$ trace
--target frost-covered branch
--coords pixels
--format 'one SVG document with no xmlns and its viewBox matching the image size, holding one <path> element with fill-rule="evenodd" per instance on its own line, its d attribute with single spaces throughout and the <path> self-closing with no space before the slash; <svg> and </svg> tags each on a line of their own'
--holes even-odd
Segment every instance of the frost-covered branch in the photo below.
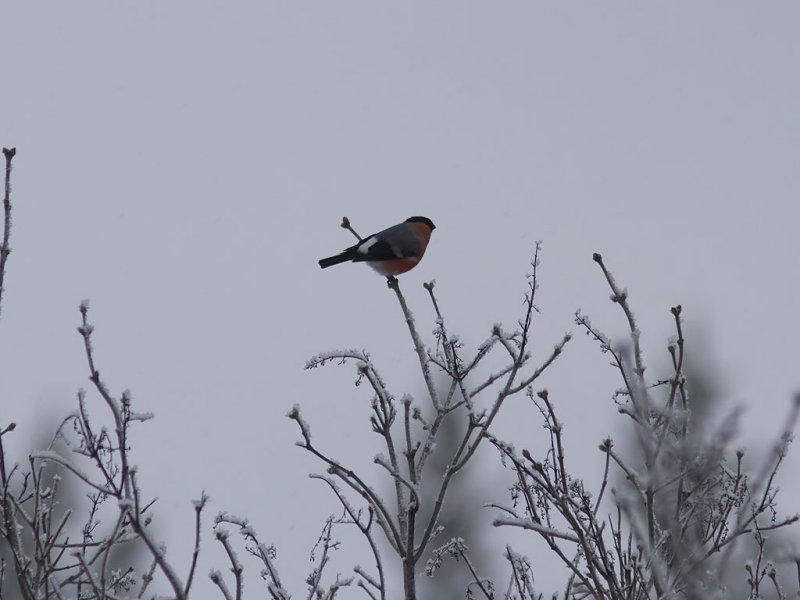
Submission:
<svg viewBox="0 0 800 600">
<path fill-rule="evenodd" d="M 486 434 L 517 475 L 514 498 L 521 501 L 521 508 L 502 508 L 504 515 L 494 521 L 496 525 L 520 527 L 536 533 L 572 573 L 562 597 L 633 598 L 716 597 L 725 586 L 722 578 L 737 541 L 748 536 L 755 541 L 755 559 L 746 566 L 752 594 L 763 593 L 762 583 L 768 581 L 782 595 L 775 568 L 766 560 L 767 538 L 763 532 L 783 528 L 799 520 L 796 514 L 777 519 L 775 477 L 786 453 L 800 410 L 800 399 L 792 407 L 782 434 L 762 468 L 751 475 L 743 469 L 744 451 L 729 451 L 736 428 L 736 413 L 721 422 L 716 431 L 699 435 L 690 428 L 691 401 L 684 372 L 686 344 L 679 305 L 671 308 L 677 335 L 667 346 L 673 372 L 652 384 L 645 379 L 646 368 L 640 342 L 642 336 L 625 292 L 617 283 L 598 253 L 594 255 L 612 291 L 611 300 L 620 306 L 626 321 L 631 346 L 615 345 L 579 311 L 575 322 L 610 355 L 624 387 L 614 396 L 620 414 L 631 418 L 637 452 L 620 454 L 609 437 L 599 445 L 604 457 L 598 494 L 591 494 L 569 469 L 561 424 L 545 391 L 530 395 L 550 437 L 549 449 L 541 458 L 524 449 L 520 457 L 511 444 Z M 623 479 L 612 489 L 614 506 L 603 507 L 611 471 L 616 465 Z M 726 467 L 726 454 L 735 454 L 736 470 Z M 508 594 L 528 588 L 511 584 Z M 609 508 L 615 511 L 605 521 L 602 516 Z"/>
<path fill-rule="evenodd" d="M 365 521 L 357 509 L 353 506 L 332 478 L 318 475 L 311 475 L 312 478 L 320 479 L 329 485 L 343 507 L 352 524 L 356 526 L 367 541 L 374 559 L 378 576 L 377 580 L 370 576 L 359 566 L 353 567 L 355 572 L 380 595 L 381 600 L 385 600 L 387 592 L 384 568 L 377 542 L 372 531 L 372 525 L 374 521 L 374 512 L 372 506 L 368 510 L 368 515 Z M 372 590 L 359 583 L 373 599 Z"/>
<path fill-rule="evenodd" d="M 143 502 L 136 479 L 137 469 L 130 464 L 131 425 L 148 420 L 152 415 L 133 411 L 130 393 L 126 391 L 116 398 L 99 376 L 92 341 L 93 326 L 88 322 L 88 302 L 82 302 L 80 310 L 83 319 L 79 328 L 93 385 L 102 399 L 111 427 L 102 426 L 103 414 L 91 414 L 86 392 L 78 393 L 78 409 L 60 424 L 49 448 L 32 452 L 29 457 L 30 469 L 23 472 L 18 466 L 7 472 L 2 436 L 14 430 L 13 426 L 6 427 L 0 436 L 0 478 L 2 482 L 2 525 L 0 535 L 11 547 L 19 593 L 26 599 L 78 597 L 88 600 L 113 599 L 138 588 L 140 598 L 158 570 L 177 600 L 185 600 L 189 596 L 200 547 L 200 514 L 206 500 L 205 496 L 195 505 L 196 519 L 195 546 L 188 579 L 185 585 L 167 558 L 163 546 L 157 542 L 150 526 L 152 502 Z M 79 507 L 62 508 L 64 501 L 61 482 L 64 477 L 86 492 L 90 508 L 76 535 L 76 521 L 83 512 Z M 117 550 L 124 546 L 146 549 L 153 559 L 154 569 L 140 575 L 136 564 L 120 564 Z"/>
<path fill-rule="evenodd" d="M 2 245 L 0 245 L 0 311 L 2 308 L 2 302 L 4 287 L 7 258 L 11 251 L 10 245 L 11 217 L 11 182 L 12 160 L 16 153 L 16 148 L 3 148 L 3 154 L 5 158 L 4 194 L 3 203 L 3 234 Z"/>
<path fill-rule="evenodd" d="M 238 527 L 240 533 L 245 540 L 247 552 L 258 559 L 263 566 L 262 575 L 267 584 L 267 589 L 272 600 L 290 600 L 290 594 L 282 585 L 275 562 L 276 550 L 273 546 L 266 546 L 260 541 L 256 532 L 247 519 L 221 512 L 215 519 L 214 530 L 216 539 L 222 544 L 229 558 L 236 581 L 236 593 L 235 597 L 231 595 L 219 571 L 213 569 L 208 576 L 218 587 L 226 600 L 240 600 L 242 592 L 242 578 L 243 567 L 229 542 L 229 535 L 225 525 L 232 525 Z"/>
<path fill-rule="evenodd" d="M 567 333 L 541 365 L 528 371 L 531 354 L 529 349 L 534 317 L 538 310 L 535 304 L 538 276 L 540 245 L 537 243 L 524 299 L 524 311 L 515 331 L 506 334 L 499 325 L 491 328 L 491 336 L 466 358 L 464 348 L 458 337 L 449 331 L 432 282 L 424 284 L 436 314 L 434 333 L 436 344 L 430 348 L 425 344 L 397 279 L 389 277 L 388 284 L 395 294 L 408 329 L 419 364 L 421 377 L 427 391 L 426 401 L 418 405 L 408 393 L 402 396 L 402 418 L 398 419 L 394 399 L 366 353 L 353 350 L 326 352 L 307 360 L 306 367 L 313 368 L 332 362 L 356 361 L 359 382 L 366 378 L 373 392 L 371 424 L 373 431 L 383 438 L 384 452 L 376 455 L 375 461 L 388 475 L 394 490 L 396 513 L 390 514 L 388 502 L 358 475 L 312 443 L 310 427 L 296 407 L 287 415 L 298 424 L 302 437 L 298 444 L 327 465 L 329 473 L 341 481 L 367 504 L 359 510 L 330 479 L 325 478 L 356 525 L 360 520 L 353 516 L 366 509 L 384 533 L 403 569 L 405 598 L 411 600 L 416 597 L 415 566 L 428 551 L 431 539 L 440 529 L 439 522 L 448 492 L 455 476 L 468 464 L 490 431 L 506 399 L 525 390 L 545 372 L 559 356 L 571 336 Z M 422 492 L 421 483 L 426 476 L 433 451 L 448 453 L 449 459 L 433 489 Z M 510 359 L 509 366 L 493 374 L 476 375 L 478 368 L 496 347 Z M 452 447 L 442 448 L 437 443 L 445 423 L 460 419 L 461 432 Z M 445 384 L 437 388 L 434 384 L 432 365 L 446 376 Z M 482 397 L 484 392 L 490 392 L 494 398 L 487 402 Z M 476 377 L 478 383 L 468 384 L 468 378 Z M 342 225 L 352 230 L 347 219 Z M 478 589 L 483 584 L 476 578 Z"/>
<path fill-rule="evenodd" d="M 428 560 L 425 569 L 426 575 L 431 576 L 441 567 L 444 559 L 448 557 L 458 561 L 463 561 L 470 575 L 471 579 L 470 588 L 474 587 L 480 592 L 482 596 L 488 600 L 494 600 L 494 586 L 491 580 L 479 575 L 475 566 L 469 556 L 467 546 L 463 538 L 457 537 L 450 540 L 444 545 L 431 551 L 432 558 Z M 468 599 L 473 597 L 473 592 L 468 588 L 467 595 Z"/>
<path fill-rule="evenodd" d="M 400 289 L 399 282 L 396 278 L 389 278 L 388 283 L 389 288 L 395 292 L 397 299 L 402 311 L 414 345 L 414 349 L 418 357 L 422 374 L 429 396 L 434 408 L 438 408 L 440 403 L 437 390 L 432 377 L 430 366 L 430 362 L 427 357 L 426 347 L 421 338 L 417 330 L 414 318 Z"/>
</svg>

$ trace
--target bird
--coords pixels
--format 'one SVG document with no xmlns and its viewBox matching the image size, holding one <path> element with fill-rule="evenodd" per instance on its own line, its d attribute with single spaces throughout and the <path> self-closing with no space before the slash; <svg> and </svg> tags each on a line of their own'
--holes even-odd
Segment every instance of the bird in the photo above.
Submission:
<svg viewBox="0 0 800 600">
<path fill-rule="evenodd" d="M 391 277 L 407 272 L 416 266 L 423 257 L 435 225 L 429 218 L 418 216 L 412 216 L 405 221 L 364 238 L 354 245 L 333 256 L 319 260 L 320 268 L 325 268 L 348 261 L 357 262 L 365 262 L 382 276 Z"/>
</svg>

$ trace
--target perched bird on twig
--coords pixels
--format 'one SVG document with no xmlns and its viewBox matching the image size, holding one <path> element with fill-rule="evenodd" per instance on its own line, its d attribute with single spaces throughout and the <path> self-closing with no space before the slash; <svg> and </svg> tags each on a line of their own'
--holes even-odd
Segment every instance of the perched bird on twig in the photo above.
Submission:
<svg viewBox="0 0 800 600">
<path fill-rule="evenodd" d="M 401 223 L 360 240 L 359 243 L 346 249 L 339 254 L 318 261 L 321 267 L 325 268 L 348 261 L 357 262 L 365 262 L 383 276 L 391 277 L 404 273 L 415 267 L 423 256 L 435 226 L 431 220 L 425 217 L 414 216 Z M 349 228 L 349 224 L 346 220 L 344 226 Z"/>
</svg>

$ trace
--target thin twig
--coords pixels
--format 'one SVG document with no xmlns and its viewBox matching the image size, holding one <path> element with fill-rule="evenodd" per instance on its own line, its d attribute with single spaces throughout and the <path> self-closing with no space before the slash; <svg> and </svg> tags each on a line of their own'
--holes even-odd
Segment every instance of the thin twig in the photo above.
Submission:
<svg viewBox="0 0 800 600">
<path fill-rule="evenodd" d="M 16 153 L 16 148 L 3 148 L 3 153 L 5 157 L 5 189 L 3 202 L 4 216 L 3 237 L 2 246 L 0 246 L 0 310 L 2 307 L 2 298 L 7 258 L 11 251 L 9 243 L 11 226 L 11 204 L 10 200 L 11 190 L 11 186 L 10 179 L 12 167 L 12 160 Z"/>
</svg>

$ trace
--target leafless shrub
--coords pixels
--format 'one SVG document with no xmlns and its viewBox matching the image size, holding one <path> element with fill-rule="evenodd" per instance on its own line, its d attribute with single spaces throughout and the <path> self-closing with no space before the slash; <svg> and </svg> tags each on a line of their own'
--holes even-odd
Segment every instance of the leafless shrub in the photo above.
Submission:
<svg viewBox="0 0 800 600">
<path fill-rule="evenodd" d="M 83 339 L 90 380 L 105 412 L 90 406 L 89 394 L 82 389 L 78 394 L 78 409 L 64 419 L 48 449 L 31 453 L 27 468 L 8 465 L 2 438 L 16 429 L 14 422 L 0 429 L 0 537 L 9 551 L 18 595 L 26 600 L 50 598 L 113 599 L 133 594 L 142 598 L 156 573 L 163 575 L 175 598 L 182 600 L 189 596 L 199 550 L 201 512 L 207 500 L 205 495 L 195 503 L 196 523 L 194 554 L 186 581 L 182 580 L 167 559 L 165 550 L 150 529 L 153 500 L 146 500 L 137 482 L 137 470 L 130 463 L 132 426 L 151 418 L 150 414 L 134 412 L 129 391 L 115 397 L 100 376 L 92 345 L 93 326 L 88 322 L 88 301 L 80 305 L 81 323 L 78 330 Z M 51 465 L 57 465 L 85 488 L 88 507 L 73 506 L 59 511 L 61 475 L 52 473 Z M 10 252 L 10 172 L 15 150 L 3 149 L 6 160 L 4 208 L 4 238 L 0 253 L 0 290 L 5 276 L 6 259 Z M 137 544 L 145 546 L 153 565 L 143 573 L 139 573 L 135 564 L 118 564 L 118 550 Z M 0 567 L 0 598 L 4 597 L 5 561 Z"/>
<path fill-rule="evenodd" d="M 499 324 L 493 327 L 487 340 L 468 358 L 462 356 L 463 347 L 459 340 L 448 332 L 431 283 L 425 285 L 437 316 L 435 328 L 436 348 L 427 348 L 418 332 L 415 320 L 395 278 L 388 278 L 388 286 L 394 292 L 409 330 L 427 393 L 419 402 L 407 394 L 399 400 L 387 388 L 376 366 L 366 352 L 355 350 L 338 350 L 317 355 L 307 362 L 307 368 L 316 368 L 329 363 L 354 363 L 360 381 L 365 380 L 373 391 L 371 424 L 373 432 L 380 437 L 384 452 L 375 455 L 374 462 L 384 469 L 392 482 L 393 497 L 390 501 L 362 476 L 313 443 L 310 425 L 303 419 L 297 406 L 288 414 L 300 428 L 301 440 L 297 443 L 326 465 L 327 474 L 312 476 L 327 483 L 370 547 L 375 561 L 375 573 L 359 583 L 374 598 L 386 599 L 389 592 L 385 578 L 385 561 L 377 550 L 376 531 L 388 542 L 394 558 L 402 563 L 404 597 L 409 600 L 417 597 L 417 564 L 429 555 L 431 539 L 440 532 L 439 519 L 451 482 L 471 459 L 483 441 L 491 438 L 491 427 L 508 397 L 525 392 L 558 357 L 571 336 L 566 333 L 538 367 L 530 367 L 529 341 L 534 314 L 539 248 L 537 244 L 525 300 L 525 310 L 516 330 L 507 333 Z M 450 459 L 434 490 L 424 489 L 421 484 L 439 433 L 448 418 L 462 422 L 460 440 L 452 447 Z M 482 593 L 492 597 L 493 583 L 478 576 L 461 541 L 454 539 L 434 553 L 434 564 L 445 553 L 460 558 L 475 575 L 474 585 Z M 478 368 L 489 354 L 496 350 L 506 356 L 507 365 L 497 372 L 479 376 Z M 446 375 L 447 384 L 445 394 L 439 393 L 432 374 L 433 367 Z M 429 562 L 427 572 L 432 574 L 436 566 Z M 347 219 L 341 226 L 351 229 Z M 470 386 L 467 379 L 478 381 Z"/>
<path fill-rule="evenodd" d="M 25 600 L 43 598 L 117 598 L 132 593 L 143 596 L 156 570 L 165 577 L 176 598 L 185 599 L 189 594 L 199 551 L 200 515 L 207 500 L 205 495 L 195 503 L 196 519 L 195 548 L 189 573 L 185 584 L 167 559 L 165 548 L 157 541 L 150 528 L 153 500 L 145 500 L 137 481 L 137 469 L 129 464 L 131 425 L 151 419 L 151 415 L 133 412 L 130 394 L 126 391 L 116 398 L 103 381 L 96 367 L 91 341 L 92 327 L 88 321 L 88 302 L 81 303 L 82 322 L 79 331 L 84 340 L 91 381 L 111 417 L 111 426 L 97 425 L 90 413 L 86 392 L 81 390 L 78 395 L 78 410 L 67 417 L 59 428 L 54 440 L 63 442 L 66 452 L 58 452 L 51 448 L 30 454 L 29 471 L 16 466 L 7 472 L 0 439 L 0 483 L 2 487 L 3 537 L 10 546 L 19 593 Z M 46 468 L 50 463 L 59 465 L 84 485 L 89 504 L 85 517 L 79 516 L 77 507 L 58 515 L 59 477 L 48 478 Z M 153 566 L 142 575 L 133 564 L 121 567 L 112 559 L 117 548 L 142 543 L 150 554 Z M 74 521 L 80 518 L 80 537 L 74 538 Z M 2 432 L 13 430 L 13 424 Z"/>
<path fill-rule="evenodd" d="M 501 507 L 503 515 L 495 520 L 495 525 L 519 527 L 534 532 L 570 571 L 563 598 L 608 598 L 619 599 L 728 597 L 725 574 L 738 539 L 750 535 L 756 540 L 756 555 L 746 566 L 751 598 L 761 597 L 767 577 L 782 598 L 774 566 L 766 562 L 766 533 L 797 522 L 799 516 L 777 517 L 775 475 L 784 458 L 800 406 L 800 397 L 793 405 L 781 435 L 764 466 L 752 473 L 745 472 L 742 451 L 730 451 L 737 414 L 731 416 L 709 437 L 694 436 L 689 427 L 691 405 L 683 372 L 685 354 L 680 305 L 672 308 L 677 337 L 668 346 L 673 371 L 668 377 L 652 384 L 644 377 L 646 369 L 640 346 L 640 333 L 625 291 L 618 286 L 599 254 L 594 255 L 612 291 L 611 300 L 620 306 L 628 324 L 629 346 L 616 346 L 579 311 L 575 320 L 601 347 L 618 371 L 624 387 L 616 394 L 617 411 L 631 422 L 637 449 L 626 457 L 618 454 L 611 438 L 601 441 L 603 477 L 597 493 L 590 493 L 569 467 L 562 435 L 563 427 L 546 390 L 527 392 L 550 437 L 549 451 L 535 458 L 527 449 L 518 454 L 512 445 L 491 436 L 491 440 L 517 475 L 513 506 Z M 613 501 L 605 502 L 614 468 L 622 475 L 622 484 L 612 489 Z M 507 597 L 526 597 L 521 592 Z"/>
</svg>

